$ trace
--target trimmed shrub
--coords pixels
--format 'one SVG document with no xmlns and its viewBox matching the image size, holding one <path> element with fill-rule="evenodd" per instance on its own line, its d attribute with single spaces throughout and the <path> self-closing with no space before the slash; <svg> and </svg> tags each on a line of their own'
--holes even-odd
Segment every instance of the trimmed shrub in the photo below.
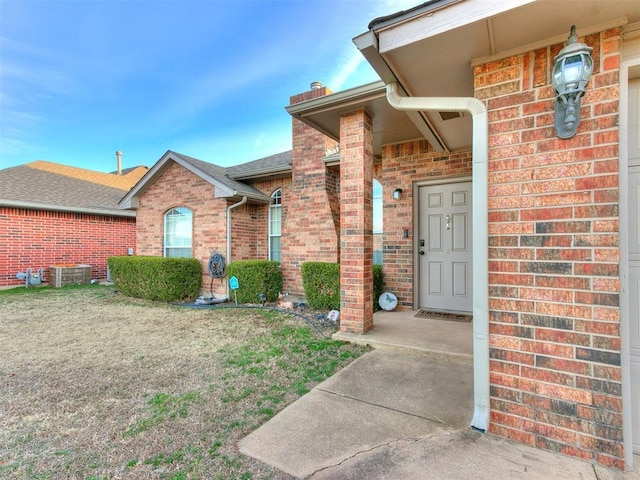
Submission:
<svg viewBox="0 0 640 480">
<path fill-rule="evenodd" d="M 380 310 L 380 306 L 378 300 L 382 294 L 384 290 L 383 270 L 381 265 L 373 265 L 373 308 L 374 312 Z"/>
<path fill-rule="evenodd" d="M 282 289 L 282 274 L 279 266 L 279 262 L 266 260 L 241 260 L 232 262 L 227 267 L 227 280 L 234 276 L 238 279 L 239 287 L 236 291 L 238 303 L 260 303 L 258 296 L 261 292 L 266 295 L 266 301 L 273 302 L 278 299 L 278 295 Z M 231 289 L 229 293 L 231 301 L 235 299 L 233 291 Z"/>
<path fill-rule="evenodd" d="M 177 301 L 199 297 L 202 275 L 202 266 L 198 260 L 193 258 L 170 258 L 147 256 L 119 256 L 108 258 L 107 262 L 113 282 L 120 292 L 128 296 L 156 301 Z"/>
<path fill-rule="evenodd" d="M 303 286 L 306 299 L 310 307 L 317 309 L 340 310 L 340 263 L 308 262 L 302 264 L 302 272 Z M 383 278 L 383 271 L 381 265 L 373 265 L 373 307 L 374 311 L 379 310 L 378 298 L 382 295 L 384 287 Z"/>
<path fill-rule="evenodd" d="M 317 309 L 336 310 L 340 309 L 340 263 L 314 262 L 306 262 L 302 264 L 302 274 L 303 286 L 307 302 L 311 308 Z"/>
</svg>

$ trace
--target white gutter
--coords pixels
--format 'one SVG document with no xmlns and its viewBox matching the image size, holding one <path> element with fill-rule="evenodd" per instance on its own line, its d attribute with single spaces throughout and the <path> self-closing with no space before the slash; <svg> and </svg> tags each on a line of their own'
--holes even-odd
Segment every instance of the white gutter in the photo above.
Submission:
<svg viewBox="0 0 640 480">
<path fill-rule="evenodd" d="M 474 410 L 471 426 L 486 433 L 489 425 L 489 333 L 488 310 L 488 135 L 488 123 L 487 110 L 483 102 L 473 97 L 405 97 L 398 94 L 401 87 L 395 82 L 387 84 L 387 98 L 390 105 L 397 110 L 406 111 L 463 111 L 472 114 L 473 128 L 472 159 L 473 163 L 472 180 L 472 198 L 473 204 L 472 225 L 474 236 L 472 253 L 473 257 L 473 322 Z"/>
<path fill-rule="evenodd" d="M 226 254 L 226 262 L 228 266 L 231 261 L 231 210 L 241 206 L 245 204 L 248 200 L 247 196 L 244 196 L 241 201 L 227 207 L 226 218 L 226 241 L 227 245 Z M 230 282 L 226 281 L 226 297 L 229 298 L 229 283 Z"/>
<path fill-rule="evenodd" d="M 130 217 L 135 217 L 137 212 L 131 211 L 124 211 L 116 208 L 112 209 L 106 208 L 81 207 L 57 205 L 23 201 L 5 200 L 0 199 L 0 206 L 14 208 L 18 208 L 47 211 L 64 212 L 87 214 L 91 214 L 103 216 Z"/>
</svg>

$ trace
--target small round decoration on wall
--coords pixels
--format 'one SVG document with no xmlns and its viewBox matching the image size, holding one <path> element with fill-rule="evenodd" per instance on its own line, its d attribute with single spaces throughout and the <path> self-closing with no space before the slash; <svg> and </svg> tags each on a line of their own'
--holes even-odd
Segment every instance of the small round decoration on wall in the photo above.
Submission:
<svg viewBox="0 0 640 480">
<path fill-rule="evenodd" d="M 395 309 L 398 303 L 397 297 L 392 293 L 388 292 L 384 292 L 379 298 L 378 302 L 381 308 L 386 311 L 391 311 Z"/>
</svg>

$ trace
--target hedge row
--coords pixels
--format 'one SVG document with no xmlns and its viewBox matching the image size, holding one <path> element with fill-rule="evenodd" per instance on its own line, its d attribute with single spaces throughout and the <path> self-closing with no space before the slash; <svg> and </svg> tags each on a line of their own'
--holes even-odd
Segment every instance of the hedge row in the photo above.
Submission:
<svg viewBox="0 0 640 480">
<path fill-rule="evenodd" d="M 176 301 L 199 297 L 202 275 L 202 266 L 198 260 L 193 258 L 168 258 L 148 256 L 120 256 L 108 258 L 107 262 L 112 280 L 120 292 L 128 296 L 157 301 Z"/>
<path fill-rule="evenodd" d="M 109 258 L 107 262 L 113 282 L 121 293 L 128 296 L 158 301 L 176 301 L 197 298 L 200 294 L 202 267 L 199 261 L 193 258 L 169 258 L 146 256 L 123 256 Z M 227 266 L 227 282 L 232 276 L 237 278 L 239 286 L 235 293 L 230 291 L 231 300 L 235 300 L 236 294 L 238 303 L 260 303 L 259 294 L 264 294 L 267 302 L 275 302 L 282 289 L 282 275 L 278 262 L 265 260 L 245 260 L 233 262 Z M 308 303 L 311 308 L 322 310 L 340 310 L 340 263 L 306 262 L 302 266 L 302 276 L 304 292 Z M 379 310 L 378 299 L 383 292 L 383 274 L 381 265 L 373 265 L 373 280 L 374 310 Z"/>
</svg>

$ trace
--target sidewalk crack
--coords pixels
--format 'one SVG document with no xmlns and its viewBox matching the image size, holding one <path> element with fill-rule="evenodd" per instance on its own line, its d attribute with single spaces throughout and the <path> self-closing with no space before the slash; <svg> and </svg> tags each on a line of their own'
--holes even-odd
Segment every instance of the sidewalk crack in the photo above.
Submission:
<svg viewBox="0 0 640 480">
<path fill-rule="evenodd" d="M 304 478 L 304 480 L 311 480 L 313 477 L 322 472 L 328 470 L 338 467 L 347 462 L 363 454 L 370 453 L 381 448 L 390 447 L 393 445 L 401 442 L 414 443 L 425 440 L 430 440 L 434 438 L 446 435 L 451 435 L 451 432 L 443 432 L 423 437 L 403 438 L 397 438 L 384 443 L 379 444 L 366 449 L 363 449 L 355 452 L 351 455 L 334 464 L 325 466 L 316 470 Z"/>
<path fill-rule="evenodd" d="M 396 438 L 385 443 L 381 443 L 370 448 L 366 448 L 358 451 L 344 458 L 337 463 L 320 468 L 311 473 L 304 478 L 304 480 L 309 480 L 319 473 L 338 467 L 344 463 L 357 457 L 365 453 L 370 453 L 381 448 L 389 447 L 397 443 L 403 442 L 416 443 L 421 440 L 433 438 L 444 434 L 442 434 L 428 436 L 417 438 Z M 443 435 L 451 435 L 448 432 Z"/>
</svg>

